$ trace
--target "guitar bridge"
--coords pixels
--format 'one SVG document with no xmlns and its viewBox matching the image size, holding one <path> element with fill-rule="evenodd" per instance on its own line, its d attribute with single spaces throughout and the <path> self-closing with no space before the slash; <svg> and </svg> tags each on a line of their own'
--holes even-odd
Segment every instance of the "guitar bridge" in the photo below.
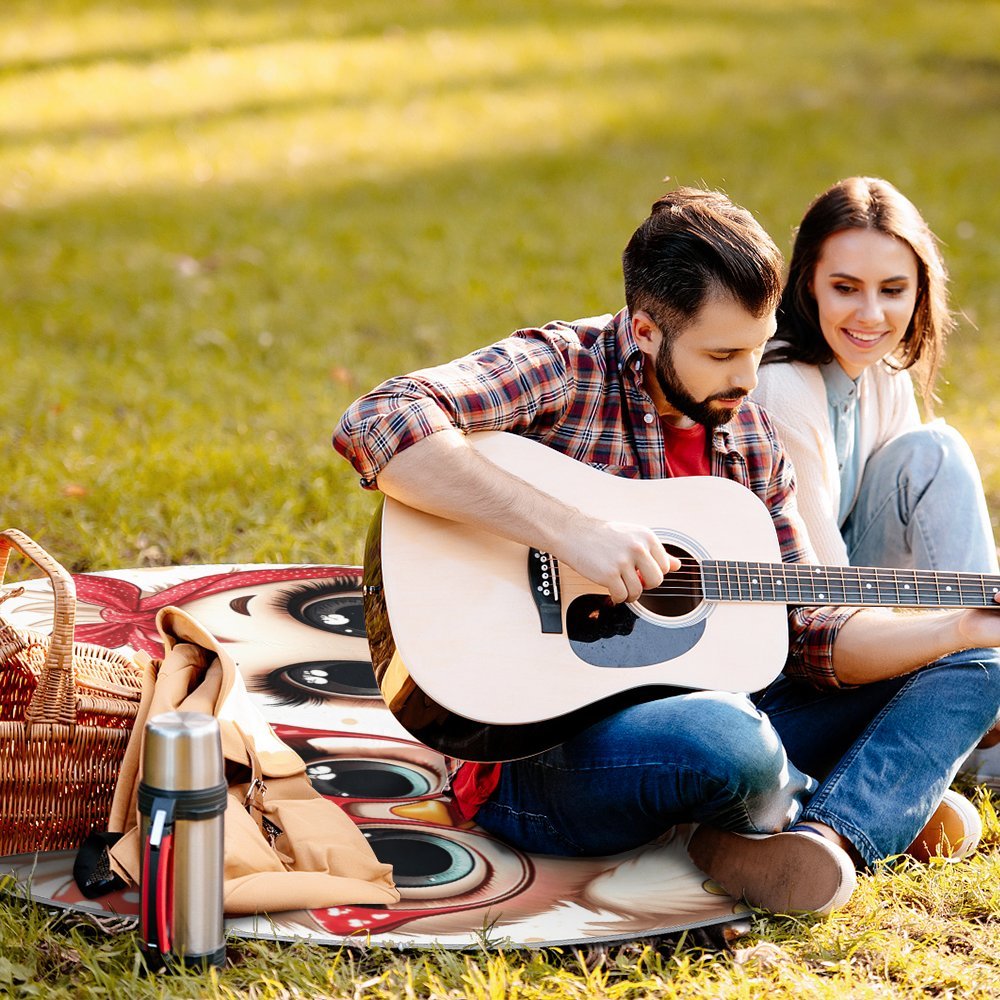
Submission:
<svg viewBox="0 0 1000 1000">
<path fill-rule="evenodd" d="M 532 548 L 528 552 L 528 578 L 532 596 L 538 610 L 542 633 L 563 633 L 561 597 L 559 586 L 558 561 L 548 553 Z"/>
</svg>

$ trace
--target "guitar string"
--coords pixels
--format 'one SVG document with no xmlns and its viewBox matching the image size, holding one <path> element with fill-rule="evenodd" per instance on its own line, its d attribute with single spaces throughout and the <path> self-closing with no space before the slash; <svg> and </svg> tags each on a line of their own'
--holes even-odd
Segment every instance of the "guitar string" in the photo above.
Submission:
<svg viewBox="0 0 1000 1000">
<path fill-rule="evenodd" d="M 686 566 L 665 576 L 663 585 L 643 591 L 646 596 L 675 597 L 691 597 L 707 588 L 742 592 L 745 585 L 752 592 L 752 586 L 771 588 L 772 596 L 756 599 L 773 600 L 784 595 L 774 593 L 774 587 L 786 585 L 799 590 L 790 600 L 775 603 L 794 603 L 794 598 L 802 599 L 803 584 L 811 591 L 821 587 L 834 593 L 816 595 L 829 603 L 846 603 L 853 599 L 846 589 L 853 586 L 861 603 L 894 604 L 880 595 L 881 587 L 896 590 L 896 598 L 903 598 L 898 586 L 906 588 L 912 583 L 919 589 L 912 594 L 914 604 L 949 606 L 941 590 L 943 586 L 949 597 L 979 601 L 986 607 L 992 606 L 994 594 L 1000 592 L 1000 576 L 872 567 L 820 567 L 810 564 L 756 563 L 733 561 L 710 561 L 693 567 Z M 879 593 L 875 602 L 864 602 L 866 594 L 861 590 L 874 585 Z M 937 601 L 927 599 L 930 595 L 920 589 L 934 587 L 938 593 Z M 717 578 L 706 583 L 702 569 L 715 573 Z"/>
<path fill-rule="evenodd" d="M 790 577 L 800 584 L 807 582 L 817 583 L 819 577 L 834 578 L 829 582 L 846 584 L 849 576 L 858 583 L 870 582 L 887 586 L 896 586 L 901 582 L 905 585 L 912 581 L 920 586 L 954 586 L 976 588 L 987 586 L 994 588 L 994 592 L 1000 591 L 1000 576 L 956 571 L 910 569 L 864 566 L 826 566 L 808 563 L 762 562 L 751 560 L 706 560 L 700 563 L 689 557 L 683 560 L 681 569 L 665 574 L 664 580 L 703 579 L 702 569 L 725 573 L 731 584 L 731 574 L 736 573 L 738 585 L 741 574 L 755 574 L 751 581 L 756 583 L 756 578 L 769 575 L 787 581 Z M 871 580 L 865 581 L 860 574 L 870 574 Z M 656 592 L 655 587 L 646 593 Z"/>
<path fill-rule="evenodd" d="M 731 592 L 746 589 L 750 592 L 786 586 L 800 594 L 826 591 L 847 596 L 856 592 L 860 598 L 873 586 L 879 594 L 883 588 L 901 598 L 907 596 L 926 600 L 934 595 L 928 592 L 933 590 L 941 601 L 950 596 L 992 601 L 992 596 L 1000 591 L 1000 578 L 985 577 L 981 580 L 949 581 L 916 577 L 870 579 L 859 574 L 848 579 L 819 579 L 816 573 L 766 573 L 758 571 L 752 577 L 745 572 L 734 581 L 727 572 L 724 579 L 720 573 L 713 579 L 706 579 L 701 573 L 678 571 L 665 576 L 664 583 L 657 587 L 646 589 L 645 594 L 656 595 L 688 592 L 693 588 L 712 588 Z M 912 584 L 915 589 L 906 594 Z"/>
<path fill-rule="evenodd" d="M 952 600 L 930 597 L 910 601 L 893 599 L 889 596 L 860 593 L 856 595 L 835 593 L 810 595 L 799 593 L 761 593 L 746 595 L 737 593 L 732 589 L 718 595 L 706 594 L 699 586 L 672 588 L 657 588 L 642 592 L 644 597 L 697 599 L 712 602 L 743 601 L 792 605 L 875 606 L 937 608 L 956 607 L 993 608 L 997 605 L 990 594 L 985 598 L 980 594 L 965 594 L 955 593 Z M 567 596 L 590 593 L 592 588 L 582 587 L 563 588 Z"/>
</svg>

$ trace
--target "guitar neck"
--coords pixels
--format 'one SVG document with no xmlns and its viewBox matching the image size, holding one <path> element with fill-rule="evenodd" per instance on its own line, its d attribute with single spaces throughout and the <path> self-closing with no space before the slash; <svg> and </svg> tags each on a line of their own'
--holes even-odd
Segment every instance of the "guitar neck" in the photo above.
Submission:
<svg viewBox="0 0 1000 1000">
<path fill-rule="evenodd" d="M 717 601 L 750 601 L 799 605 L 836 605 L 857 606 L 998 608 L 994 598 L 1000 590 L 1000 576 L 969 573 L 863 567 L 705 560 L 701 564 L 701 583 L 705 599 Z"/>
</svg>

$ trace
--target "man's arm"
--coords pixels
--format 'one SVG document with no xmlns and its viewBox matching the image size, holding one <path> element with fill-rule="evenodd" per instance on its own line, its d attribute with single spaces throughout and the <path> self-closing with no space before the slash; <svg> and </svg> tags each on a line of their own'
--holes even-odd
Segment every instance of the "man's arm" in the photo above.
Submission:
<svg viewBox="0 0 1000 1000">
<path fill-rule="evenodd" d="M 951 653 L 970 648 L 1000 646 L 1000 608 L 996 610 L 953 610 L 899 614 L 885 609 L 865 609 L 854 615 L 840 627 L 833 645 L 833 668 L 842 684 L 858 685 L 908 673 Z M 1000 593 L 994 598 L 1000 605 Z"/>
<path fill-rule="evenodd" d="M 334 447 L 359 473 L 363 487 L 373 488 L 384 466 L 394 456 L 423 439 L 453 427 L 466 433 L 481 431 L 506 431 L 516 433 L 553 426 L 566 412 L 577 382 L 573 376 L 580 345 L 559 329 L 524 330 L 504 340 L 452 362 L 389 379 L 353 402 L 341 417 L 333 436 Z"/>
<path fill-rule="evenodd" d="M 386 494 L 411 507 L 466 524 L 549 552 L 590 580 L 606 588 L 615 602 L 638 599 L 644 587 L 659 586 L 664 573 L 679 568 L 679 560 L 668 554 L 653 532 L 644 525 L 597 520 L 541 491 L 529 483 L 496 466 L 470 446 L 464 434 L 456 429 L 445 429 L 424 438 L 394 455 L 378 474 L 378 487 Z"/>
</svg>

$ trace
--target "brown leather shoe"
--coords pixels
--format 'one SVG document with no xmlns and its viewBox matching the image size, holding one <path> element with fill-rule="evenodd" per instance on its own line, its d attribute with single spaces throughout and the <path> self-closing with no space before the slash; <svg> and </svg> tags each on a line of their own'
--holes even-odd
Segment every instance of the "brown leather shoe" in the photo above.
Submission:
<svg viewBox="0 0 1000 1000">
<path fill-rule="evenodd" d="M 976 850 L 982 835 L 982 823 L 978 812 L 971 802 L 950 788 L 945 793 L 939 805 L 906 853 L 920 861 L 927 862 L 933 857 L 956 861 L 966 858 Z"/>
<path fill-rule="evenodd" d="M 772 835 L 743 835 L 700 825 L 689 842 L 688 851 L 695 864 L 734 897 L 743 898 L 752 905 L 777 913 L 810 913 L 826 914 L 848 902 L 857 884 L 856 869 L 848 854 L 838 846 L 819 835 L 801 832 L 785 832 Z"/>
</svg>

